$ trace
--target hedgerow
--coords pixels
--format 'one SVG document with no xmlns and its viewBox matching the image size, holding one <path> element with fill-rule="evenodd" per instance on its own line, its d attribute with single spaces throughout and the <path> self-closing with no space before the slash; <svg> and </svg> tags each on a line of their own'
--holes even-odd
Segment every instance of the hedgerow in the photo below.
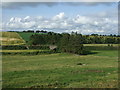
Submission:
<svg viewBox="0 0 120 90">
<path fill-rule="evenodd" d="M 23 50 L 32 49 L 36 49 L 47 50 L 45 49 L 49 50 L 49 46 L 43 45 L 36 46 L 34 45 L 35 46 L 25 45 L 3 45 L 2 48 L 4 50 Z"/>
<path fill-rule="evenodd" d="M 49 54 L 56 53 L 52 50 L 42 50 L 44 51 L 39 51 L 27 52 L 2 52 L 2 55 L 36 55 L 45 54 Z"/>
</svg>

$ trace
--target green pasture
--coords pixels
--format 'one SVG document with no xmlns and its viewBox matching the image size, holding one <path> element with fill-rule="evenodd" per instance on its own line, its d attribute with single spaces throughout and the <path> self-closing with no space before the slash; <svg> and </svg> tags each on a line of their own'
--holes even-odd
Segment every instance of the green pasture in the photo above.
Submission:
<svg viewBox="0 0 120 90">
<path fill-rule="evenodd" d="M 25 41 L 29 41 L 31 35 L 40 34 L 47 34 L 45 33 L 38 33 L 26 32 L 17 32 Z"/>
<path fill-rule="evenodd" d="M 95 50 L 97 51 L 93 51 L 92 50 L 93 54 L 85 55 L 80 55 L 63 53 L 59 53 L 42 55 L 29 56 L 15 55 L 14 56 L 4 55 L 2 56 L 3 74 L 3 88 L 117 88 L 118 86 L 118 61 L 117 50 L 111 50 L 107 51 L 103 50 Z"/>
</svg>

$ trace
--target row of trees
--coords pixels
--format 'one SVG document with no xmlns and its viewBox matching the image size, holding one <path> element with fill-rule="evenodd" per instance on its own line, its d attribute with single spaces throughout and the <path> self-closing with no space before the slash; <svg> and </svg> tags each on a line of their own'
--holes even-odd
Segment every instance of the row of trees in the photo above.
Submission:
<svg viewBox="0 0 120 90">
<path fill-rule="evenodd" d="M 43 30 L 35 30 L 37 31 L 31 30 L 27 30 L 22 32 L 25 32 L 29 33 L 27 32 L 36 33 L 49 33 L 47 31 Z"/>
<path fill-rule="evenodd" d="M 58 33 L 48 32 L 48 34 L 36 34 L 31 36 L 30 38 L 30 42 L 28 43 L 35 45 L 42 45 L 40 44 L 45 45 L 45 44 L 52 45 L 58 45 L 60 42 L 61 40 L 63 42 L 64 41 L 63 38 L 66 40 L 66 38 L 71 38 L 69 37 L 74 38 L 73 36 L 77 36 L 77 37 L 79 41 L 79 43 L 84 44 L 118 44 L 120 41 L 120 37 L 112 36 L 107 36 L 93 35 L 85 35 L 74 33 L 72 32 L 71 34 L 65 33 L 60 34 Z"/>
<path fill-rule="evenodd" d="M 53 33 L 51 32 L 47 34 L 36 34 L 31 36 L 30 39 L 29 44 L 36 45 L 57 45 L 59 42 L 62 36 L 61 34 Z"/>
<path fill-rule="evenodd" d="M 82 40 L 84 44 L 118 44 L 120 40 L 120 37 L 106 36 L 87 36 L 85 35 L 81 38 L 84 40 Z"/>
<path fill-rule="evenodd" d="M 85 51 L 83 47 L 83 44 L 115 44 L 119 43 L 120 39 L 120 37 L 108 36 L 92 35 L 85 35 L 74 33 L 72 32 L 71 34 L 65 33 L 60 34 L 58 33 L 49 32 L 48 34 L 36 34 L 31 36 L 30 39 L 29 44 L 36 45 L 54 45 L 58 46 L 59 50 L 63 52 L 66 52 L 80 54 L 84 54 Z"/>
<path fill-rule="evenodd" d="M 82 39 L 82 35 L 81 34 L 73 33 L 75 34 L 62 33 L 64 34 L 52 33 L 53 32 L 49 33 L 46 35 L 41 35 L 35 34 L 37 35 L 32 35 L 30 38 L 30 44 L 35 45 L 56 45 L 58 47 L 59 51 L 73 53 L 79 54 L 83 54 L 83 48 Z"/>
<path fill-rule="evenodd" d="M 53 32 L 49 32 L 45 30 L 25 30 L 21 32 L 26 32 L 29 33 L 29 32 L 36 33 L 55 33 Z M 84 35 L 88 37 L 91 36 L 105 36 L 116 37 L 120 37 L 120 35 L 111 34 L 107 35 L 103 35 L 95 34 L 92 34 L 88 35 Z M 8 31 L 11 32 L 19 32 L 21 31 Z M 73 31 L 72 33 L 74 33 Z"/>
</svg>

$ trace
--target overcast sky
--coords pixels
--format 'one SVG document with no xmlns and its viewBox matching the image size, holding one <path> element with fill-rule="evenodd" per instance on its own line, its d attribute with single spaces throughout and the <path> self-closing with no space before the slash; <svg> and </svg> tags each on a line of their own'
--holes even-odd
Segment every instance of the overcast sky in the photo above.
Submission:
<svg viewBox="0 0 120 90">
<path fill-rule="evenodd" d="M 63 3 L 65 2 L 57 3 L 53 2 L 49 3 L 48 2 L 44 3 L 36 2 L 14 2 L 8 3 L 3 3 L 2 7 L 3 21 L 3 30 L 26 30 L 31 29 L 40 30 L 44 30 L 56 32 L 62 33 L 60 32 L 67 32 L 69 33 L 73 31 L 77 31 L 78 33 L 87 34 L 97 33 L 98 34 L 117 34 L 118 32 L 118 3 L 113 3 L 105 2 L 103 3 L 99 2 L 93 3 L 94 2 L 89 3 L 88 2 L 84 3 L 76 2 L 69 3 L 71 2 Z"/>
</svg>

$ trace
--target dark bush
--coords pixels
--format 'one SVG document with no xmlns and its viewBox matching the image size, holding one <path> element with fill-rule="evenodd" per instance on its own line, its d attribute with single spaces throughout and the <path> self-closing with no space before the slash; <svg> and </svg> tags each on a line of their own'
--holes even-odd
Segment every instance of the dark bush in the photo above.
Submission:
<svg viewBox="0 0 120 90">
<path fill-rule="evenodd" d="M 77 63 L 77 65 L 84 65 L 81 63 Z"/>
</svg>

